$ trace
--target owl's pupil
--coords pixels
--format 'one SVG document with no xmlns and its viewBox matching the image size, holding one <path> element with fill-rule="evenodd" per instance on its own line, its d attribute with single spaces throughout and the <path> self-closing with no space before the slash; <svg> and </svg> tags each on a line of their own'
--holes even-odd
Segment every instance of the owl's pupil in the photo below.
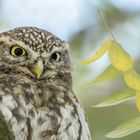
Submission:
<svg viewBox="0 0 140 140">
<path fill-rule="evenodd" d="M 57 57 L 56 53 L 53 53 L 51 57 L 54 61 L 55 59 L 56 61 Z"/>
<path fill-rule="evenodd" d="M 52 60 L 59 61 L 60 59 L 60 53 L 58 52 L 56 52 L 52 54 L 51 57 Z"/>
<path fill-rule="evenodd" d="M 18 49 L 15 49 L 15 55 L 17 56 L 21 56 L 23 52 L 24 51 L 20 48 L 16 48 Z"/>
</svg>

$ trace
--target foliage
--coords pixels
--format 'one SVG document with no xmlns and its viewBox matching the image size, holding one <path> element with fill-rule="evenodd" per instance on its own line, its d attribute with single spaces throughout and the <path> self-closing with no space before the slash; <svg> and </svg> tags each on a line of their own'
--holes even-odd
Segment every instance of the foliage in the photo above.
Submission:
<svg viewBox="0 0 140 140">
<path fill-rule="evenodd" d="M 135 96 L 136 98 L 136 105 L 138 110 L 140 111 L 140 76 L 135 70 L 133 66 L 132 58 L 131 57 L 123 48 L 120 43 L 119 43 L 114 39 L 109 39 L 103 43 L 101 47 L 97 52 L 96 54 L 86 60 L 81 63 L 84 64 L 89 64 L 94 62 L 100 58 L 107 52 L 108 52 L 108 55 L 111 62 L 111 65 L 93 81 L 92 81 L 87 85 L 92 85 L 106 80 L 110 80 L 118 76 L 122 75 L 124 79 L 124 80 L 128 87 L 125 88 L 115 92 L 115 93 L 108 97 L 103 101 L 94 107 L 102 107 L 115 105 L 123 102 Z M 138 117 L 121 125 L 113 131 L 107 134 L 106 136 L 110 138 L 119 138 L 133 133 L 139 130 L 140 128 L 140 118 Z"/>
</svg>

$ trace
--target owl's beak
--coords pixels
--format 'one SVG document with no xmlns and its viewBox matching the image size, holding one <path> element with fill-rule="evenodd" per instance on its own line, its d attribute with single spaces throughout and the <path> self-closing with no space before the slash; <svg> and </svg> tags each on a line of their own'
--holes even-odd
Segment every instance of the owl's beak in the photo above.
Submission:
<svg viewBox="0 0 140 140">
<path fill-rule="evenodd" d="M 37 63 L 35 63 L 31 70 L 32 70 L 33 73 L 37 75 L 35 76 L 39 79 L 42 73 L 44 68 L 42 60 L 38 60 Z"/>
</svg>

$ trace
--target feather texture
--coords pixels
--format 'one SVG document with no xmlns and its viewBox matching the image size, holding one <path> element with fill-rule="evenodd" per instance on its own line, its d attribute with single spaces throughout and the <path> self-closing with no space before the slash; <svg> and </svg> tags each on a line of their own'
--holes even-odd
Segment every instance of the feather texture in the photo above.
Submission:
<svg viewBox="0 0 140 140">
<path fill-rule="evenodd" d="M 4 122 L 8 127 L 8 131 L 11 132 L 7 136 L 11 140 L 15 139 L 16 140 L 90 140 L 90 134 L 85 115 L 84 111 L 79 102 L 74 94 L 72 89 L 72 85 L 71 66 L 69 56 L 69 51 L 67 45 L 62 41 L 56 37 L 52 34 L 40 29 L 27 27 L 23 27 L 1 34 L 0 41 L 1 46 L 5 46 L 0 48 L 0 53 L 2 54 L 0 60 L 0 111 L 2 114 L 5 121 Z M 11 55 L 9 52 L 10 48 L 13 44 L 17 44 L 23 48 L 27 51 L 27 56 L 16 57 Z M 43 70 L 39 79 L 32 70 L 33 66 L 38 62 L 38 60 L 42 62 L 42 66 Z M 61 55 L 61 61 L 55 61 L 55 56 L 51 57 L 57 50 Z M 46 43 L 46 45 L 41 48 L 36 43 L 37 39 L 40 44 Z M 50 37 L 52 39 L 48 45 L 47 42 Z M 42 49 L 44 47 L 48 47 L 49 44 L 51 49 L 47 48 Z M 12 138 L 11 131 L 14 135 Z M 56 42 L 52 41 L 56 38 Z M 31 46 L 33 43 L 34 47 Z"/>
</svg>

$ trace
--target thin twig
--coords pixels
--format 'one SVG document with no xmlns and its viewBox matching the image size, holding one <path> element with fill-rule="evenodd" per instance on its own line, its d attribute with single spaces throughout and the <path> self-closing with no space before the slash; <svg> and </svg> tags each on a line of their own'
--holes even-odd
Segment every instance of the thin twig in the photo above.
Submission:
<svg viewBox="0 0 140 140">
<path fill-rule="evenodd" d="M 113 40 L 116 40 L 113 34 L 113 33 L 108 25 L 108 24 L 101 11 L 101 10 L 98 9 L 98 12 L 105 27 L 111 36 Z"/>
</svg>

